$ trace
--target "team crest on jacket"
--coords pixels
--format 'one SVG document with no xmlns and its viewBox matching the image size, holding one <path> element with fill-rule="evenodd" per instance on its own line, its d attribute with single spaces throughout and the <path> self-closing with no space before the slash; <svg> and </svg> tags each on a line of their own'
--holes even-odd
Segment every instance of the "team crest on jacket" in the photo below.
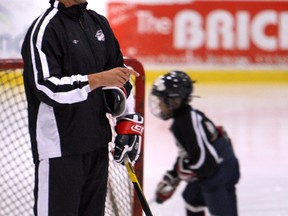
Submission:
<svg viewBox="0 0 288 216">
<path fill-rule="evenodd" d="M 103 32 L 101 29 L 97 31 L 95 36 L 98 40 L 99 41 L 105 41 L 105 37 Z"/>
<path fill-rule="evenodd" d="M 75 40 L 72 41 L 73 44 L 77 44 L 81 41 L 75 39 Z"/>
</svg>

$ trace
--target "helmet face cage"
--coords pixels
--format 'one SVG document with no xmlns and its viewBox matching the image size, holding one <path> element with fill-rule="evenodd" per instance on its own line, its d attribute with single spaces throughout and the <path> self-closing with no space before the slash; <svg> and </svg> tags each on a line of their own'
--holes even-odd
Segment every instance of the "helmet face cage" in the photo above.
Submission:
<svg viewBox="0 0 288 216">
<path fill-rule="evenodd" d="M 176 99 L 180 99 L 181 105 L 189 103 L 193 89 L 193 82 L 189 76 L 185 72 L 179 71 L 172 71 L 160 77 L 154 81 L 149 102 L 151 111 L 154 115 L 163 119 L 171 118 L 173 113 L 173 109 L 171 107 L 171 102 Z M 166 105 L 165 111 L 163 111 L 163 104 L 160 108 L 161 101 L 165 103 Z M 155 97 L 159 97 L 157 101 Z"/>
<path fill-rule="evenodd" d="M 166 102 L 164 98 L 163 97 L 159 97 L 155 95 L 151 94 L 150 93 L 149 100 L 149 106 L 152 114 L 157 117 L 161 119 L 166 120 L 172 117 L 173 115 L 173 109 L 171 109 L 170 102 Z"/>
</svg>

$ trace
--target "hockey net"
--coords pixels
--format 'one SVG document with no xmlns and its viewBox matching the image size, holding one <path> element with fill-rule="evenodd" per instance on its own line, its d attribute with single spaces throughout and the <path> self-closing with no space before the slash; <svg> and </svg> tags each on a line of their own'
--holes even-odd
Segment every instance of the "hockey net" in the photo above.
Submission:
<svg viewBox="0 0 288 216">
<path fill-rule="evenodd" d="M 2 59 L 0 62 L 0 122 L 1 120 L 0 129 L 0 175 L 0 216 L 33 216 L 33 211 L 34 168 L 30 146 L 30 140 L 28 130 L 27 107 L 22 75 L 23 62 L 19 59 Z M 133 189 L 133 186 L 126 171 L 125 166 L 117 164 L 111 159 L 109 163 L 109 167 L 108 188 L 105 207 L 105 216 L 142 216 L 142 211 L 141 205 Z M 145 75 L 143 66 L 137 59 L 129 58 L 125 58 L 125 64 L 141 74 L 137 79 L 132 80 L 134 87 L 133 93 L 135 98 L 135 110 L 144 117 L 145 79 Z M 135 166 L 136 174 L 141 185 L 143 182 L 143 164 L 144 142 L 144 136 L 143 134 L 141 149 L 141 154 Z"/>
</svg>

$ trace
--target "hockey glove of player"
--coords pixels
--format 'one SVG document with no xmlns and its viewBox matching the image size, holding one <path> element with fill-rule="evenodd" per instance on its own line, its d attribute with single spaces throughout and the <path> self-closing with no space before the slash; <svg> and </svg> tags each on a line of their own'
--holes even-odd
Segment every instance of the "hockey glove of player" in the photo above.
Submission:
<svg viewBox="0 0 288 216">
<path fill-rule="evenodd" d="M 160 204 L 167 200 L 172 196 L 176 189 L 179 184 L 180 180 L 177 176 L 177 173 L 173 173 L 173 171 L 167 171 L 163 178 L 159 183 L 156 190 L 156 202 Z"/>
<path fill-rule="evenodd" d="M 141 148 L 141 140 L 144 128 L 143 125 L 144 120 L 142 116 L 138 114 L 129 114 L 119 120 L 116 125 L 116 129 L 117 135 L 115 139 L 115 141 L 114 160 L 119 163 L 123 163 L 124 158 L 127 154 L 130 159 L 133 165 L 136 162 L 139 156 Z"/>
<path fill-rule="evenodd" d="M 187 182 L 195 180 L 197 176 L 190 168 L 191 162 L 189 157 L 179 157 L 178 160 L 177 168 L 176 168 L 178 176 L 181 180 L 187 181 Z"/>
</svg>

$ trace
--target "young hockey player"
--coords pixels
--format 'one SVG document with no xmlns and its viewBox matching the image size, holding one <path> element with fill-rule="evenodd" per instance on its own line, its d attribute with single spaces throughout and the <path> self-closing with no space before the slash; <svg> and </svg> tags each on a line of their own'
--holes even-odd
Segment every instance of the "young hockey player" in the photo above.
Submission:
<svg viewBox="0 0 288 216">
<path fill-rule="evenodd" d="M 207 208 L 210 214 L 214 216 L 237 216 L 237 203 L 235 186 L 239 179 L 240 175 L 238 161 L 234 154 L 230 139 L 225 131 L 223 127 L 215 125 L 202 111 L 196 109 L 189 104 L 192 97 L 194 81 L 184 72 L 180 71 L 171 71 L 155 80 L 149 98 L 150 109 L 153 114 L 163 120 L 172 118 L 173 120 L 170 130 L 175 138 L 176 143 L 179 150 L 179 154 L 172 170 L 167 171 L 163 178 L 158 185 L 156 192 L 156 203 L 162 203 L 171 197 L 175 191 L 181 180 L 186 181 L 187 185 L 182 194 L 185 201 L 187 216 L 205 216 L 205 208 Z"/>
</svg>

